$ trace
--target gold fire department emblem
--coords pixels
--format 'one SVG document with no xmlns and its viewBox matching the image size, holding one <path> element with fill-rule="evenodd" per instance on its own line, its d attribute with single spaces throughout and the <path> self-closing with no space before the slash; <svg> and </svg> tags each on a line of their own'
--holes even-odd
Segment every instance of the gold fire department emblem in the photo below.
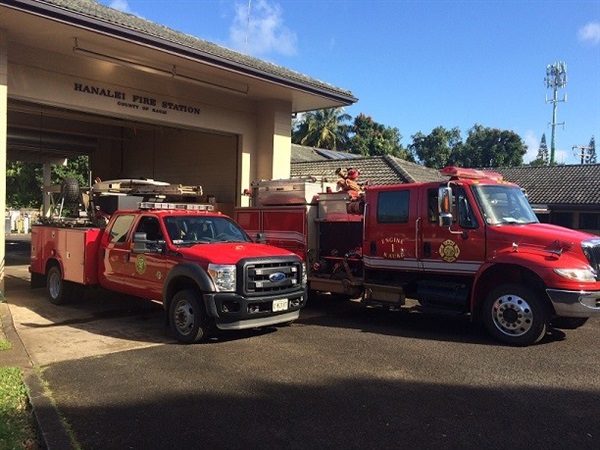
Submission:
<svg viewBox="0 0 600 450">
<path fill-rule="evenodd" d="M 447 262 L 452 262 L 456 261 L 460 253 L 460 250 L 458 246 L 454 241 L 450 240 L 446 240 L 439 246 L 439 253 L 443 260 Z"/>
<path fill-rule="evenodd" d="M 141 254 L 137 256 L 135 264 L 136 271 L 140 274 L 144 274 L 144 273 L 146 269 L 146 263 L 145 258 L 143 254 Z"/>
</svg>

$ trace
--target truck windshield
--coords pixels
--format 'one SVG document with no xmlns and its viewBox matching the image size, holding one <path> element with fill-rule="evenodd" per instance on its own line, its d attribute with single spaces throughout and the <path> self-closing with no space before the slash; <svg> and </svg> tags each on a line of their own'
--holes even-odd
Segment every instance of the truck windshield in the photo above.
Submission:
<svg viewBox="0 0 600 450">
<path fill-rule="evenodd" d="M 473 189 L 476 198 L 487 224 L 494 225 L 535 223 L 539 222 L 528 201 L 521 189 L 517 186 L 505 185 L 474 185 Z"/>
<path fill-rule="evenodd" d="M 169 237 L 174 245 L 188 245 L 224 242 L 250 242 L 251 240 L 245 232 L 236 224 L 228 218 L 210 216 L 208 217 L 187 215 L 189 216 L 169 216 L 164 218 Z"/>
</svg>

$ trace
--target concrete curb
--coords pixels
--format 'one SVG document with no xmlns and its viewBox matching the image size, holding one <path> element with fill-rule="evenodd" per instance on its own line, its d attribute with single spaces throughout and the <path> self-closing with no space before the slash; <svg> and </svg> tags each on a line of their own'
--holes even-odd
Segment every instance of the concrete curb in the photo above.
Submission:
<svg viewBox="0 0 600 450">
<path fill-rule="evenodd" d="M 58 449 L 74 449 L 71 439 L 64 427 L 59 414 L 50 398 L 46 395 L 43 382 L 38 375 L 28 354 L 14 326 L 9 305 L 3 301 L 0 305 L 0 317 L 3 331 L 7 340 L 11 342 L 12 348 L 3 352 L 7 352 L 6 364 L 3 360 L 3 365 L 16 366 L 22 369 L 24 374 L 24 381 L 27 387 L 29 399 L 38 428 L 40 438 L 44 447 L 49 450 Z"/>
</svg>

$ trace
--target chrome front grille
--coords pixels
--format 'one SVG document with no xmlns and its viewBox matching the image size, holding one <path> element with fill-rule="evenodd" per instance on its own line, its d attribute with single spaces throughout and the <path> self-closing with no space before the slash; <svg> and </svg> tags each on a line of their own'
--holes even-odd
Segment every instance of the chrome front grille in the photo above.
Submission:
<svg viewBox="0 0 600 450">
<path fill-rule="evenodd" d="M 596 273 L 596 280 L 600 282 L 600 239 L 594 239 L 582 242 L 582 249 L 590 264 Z"/>
<path fill-rule="evenodd" d="M 266 295 L 280 293 L 292 292 L 297 291 L 301 285 L 302 275 L 302 266 L 300 260 L 295 259 L 269 259 L 249 260 L 244 262 L 243 270 L 244 276 L 244 295 L 251 296 Z"/>
</svg>

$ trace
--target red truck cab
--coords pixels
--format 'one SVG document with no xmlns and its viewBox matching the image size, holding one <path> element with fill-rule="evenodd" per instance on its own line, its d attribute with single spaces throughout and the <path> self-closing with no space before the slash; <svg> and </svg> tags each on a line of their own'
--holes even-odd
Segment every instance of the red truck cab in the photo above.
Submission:
<svg viewBox="0 0 600 450">
<path fill-rule="evenodd" d="M 142 202 L 139 209 L 115 211 L 105 229 L 91 228 L 82 229 L 46 226 L 35 226 L 32 235 L 32 256 L 31 260 L 32 286 L 47 285 L 50 301 L 60 304 L 72 297 L 75 286 L 96 284 L 106 289 L 162 302 L 172 330 L 178 340 L 185 343 L 199 342 L 209 337 L 214 329 L 235 330 L 290 323 L 297 318 L 306 298 L 306 275 L 303 262 L 297 255 L 277 247 L 253 242 L 243 230 L 227 216 L 210 210 L 207 205 Z"/>
<path fill-rule="evenodd" d="M 499 174 L 451 167 L 441 171 L 451 179 L 446 183 L 411 184 L 371 188 L 365 194 L 365 230 L 363 239 L 364 279 L 366 286 L 392 285 L 400 288 L 402 295 L 417 299 L 427 308 L 472 314 L 482 318 L 491 334 L 503 341 L 517 345 L 527 345 L 541 339 L 550 323 L 564 327 L 575 327 L 585 323 L 588 317 L 600 313 L 600 237 L 548 224 L 540 224 L 519 186 L 504 181 Z M 377 289 L 366 289 L 366 296 L 378 301 Z"/>
</svg>

